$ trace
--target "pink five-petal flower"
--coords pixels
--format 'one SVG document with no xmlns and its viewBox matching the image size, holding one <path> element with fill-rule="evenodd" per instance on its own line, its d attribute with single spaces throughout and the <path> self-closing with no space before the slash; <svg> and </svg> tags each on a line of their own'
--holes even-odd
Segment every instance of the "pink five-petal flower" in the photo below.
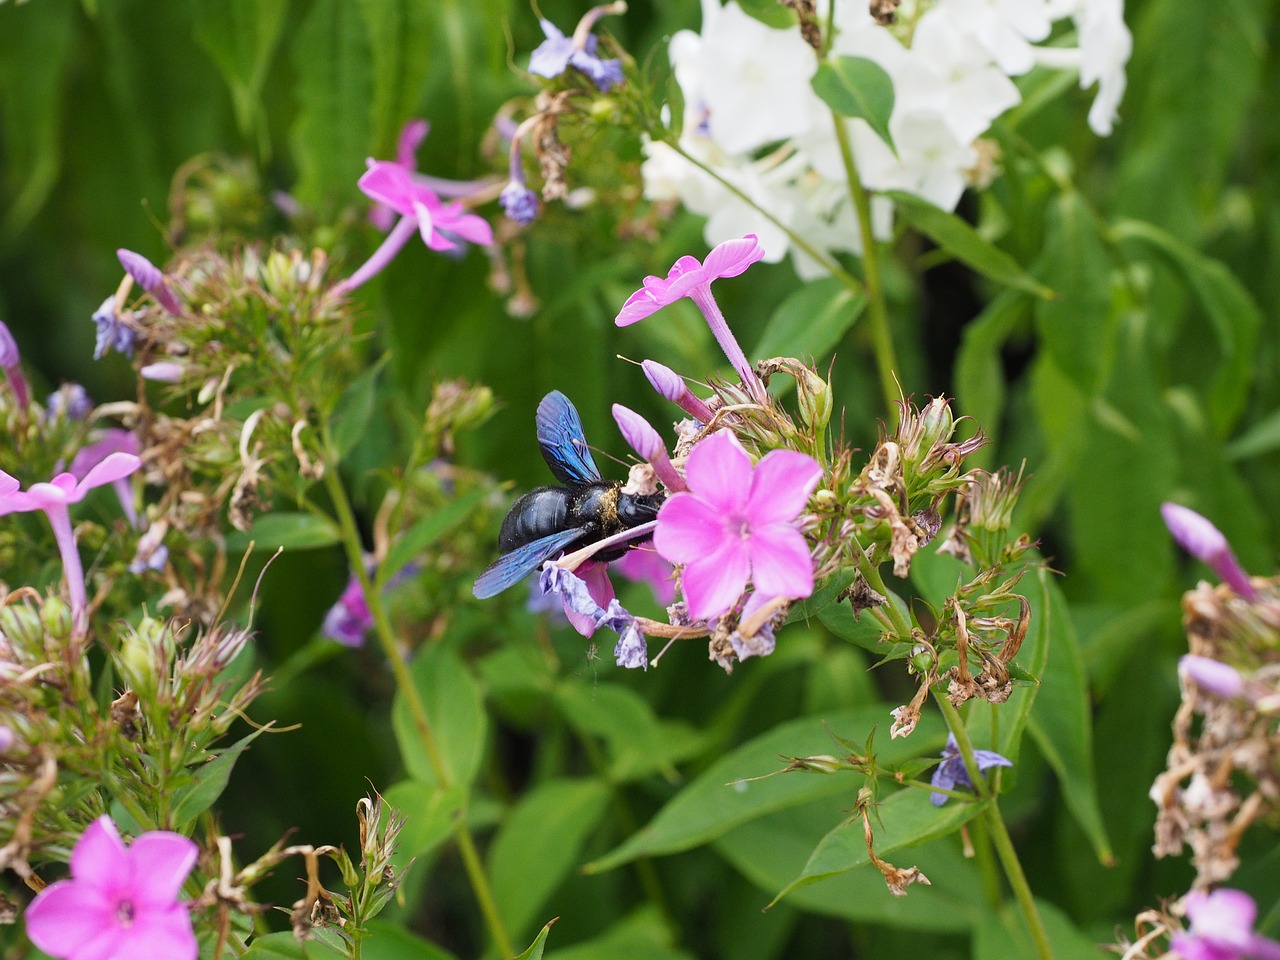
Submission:
<svg viewBox="0 0 1280 960">
<path fill-rule="evenodd" d="M 703 314 L 721 348 L 755 401 L 761 403 L 768 402 L 763 386 L 732 333 L 711 292 L 710 284 L 717 279 L 737 276 L 765 255 L 755 236 L 750 234 L 740 239 L 726 241 L 713 248 L 703 263 L 691 256 L 683 256 L 671 267 L 666 278 L 651 275 L 644 279 L 642 288 L 628 298 L 614 321 L 619 326 L 629 325 L 686 296 L 693 300 Z"/>
<path fill-rule="evenodd" d="M 424 119 L 419 118 L 406 122 L 402 128 L 397 143 L 396 163 L 411 173 L 416 170 L 416 151 L 426 137 L 429 131 L 429 123 Z M 388 231 L 394 224 L 396 219 L 395 212 L 382 203 L 375 203 L 369 212 L 368 218 L 379 230 Z"/>
<path fill-rule="evenodd" d="M 186 906 L 177 901 L 178 892 L 197 858 L 197 844 L 179 834 L 162 831 L 145 832 L 126 848 L 110 817 L 102 816 L 87 828 L 72 853 L 70 879 L 55 882 L 39 893 L 25 914 L 28 938 L 42 951 L 64 960 L 195 960 L 199 948 Z"/>
<path fill-rule="evenodd" d="M 1184 908 L 1190 923 L 1190 930 L 1173 935 L 1171 946 L 1185 960 L 1280 960 L 1280 943 L 1255 933 L 1253 927 L 1256 914 L 1256 904 L 1248 894 L 1238 890 L 1222 888 L 1209 893 L 1194 890 L 1184 898 Z"/>
<path fill-rule="evenodd" d="M 82 637 L 87 627 L 87 608 L 84 575 L 69 515 L 69 506 L 82 500 L 90 489 L 116 481 L 136 471 L 142 464 L 138 456 L 122 452 L 113 452 L 92 466 L 79 481 L 71 472 L 60 473 L 49 481 L 32 484 L 27 491 L 19 491 L 19 481 L 0 470 L 0 515 L 12 512 L 44 511 L 51 525 L 61 554 L 73 617 L 74 633 Z"/>
<path fill-rule="evenodd" d="M 774 450 L 753 467 L 749 456 L 732 434 L 722 430 L 699 443 L 689 455 L 685 473 L 690 492 L 673 494 L 660 509 L 654 534 L 655 549 L 670 562 L 685 565 L 681 581 L 690 616 L 702 620 L 729 612 L 751 580 L 761 598 L 802 598 L 811 595 L 814 586 L 811 556 L 803 535 L 792 525 L 821 478 L 821 466 L 811 457 L 794 451 Z"/>
</svg>

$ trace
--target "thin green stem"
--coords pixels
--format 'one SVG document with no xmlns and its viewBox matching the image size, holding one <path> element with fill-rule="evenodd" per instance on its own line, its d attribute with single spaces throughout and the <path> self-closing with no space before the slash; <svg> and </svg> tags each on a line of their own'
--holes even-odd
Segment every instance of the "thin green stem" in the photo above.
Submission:
<svg viewBox="0 0 1280 960">
<path fill-rule="evenodd" d="M 998 806 L 997 797 L 988 787 L 978 768 L 973 746 L 958 710 L 952 705 L 945 695 L 935 691 L 935 696 L 945 720 L 956 741 L 971 781 L 982 805 L 982 821 L 987 830 L 1006 877 L 1021 910 L 1041 960 L 1053 960 L 1053 952 L 1031 890 Z"/>
<path fill-rule="evenodd" d="M 869 197 L 861 182 L 844 118 L 833 111 L 831 115 L 844 167 L 851 200 L 858 222 L 862 248 L 863 275 L 868 299 L 868 313 L 871 323 L 871 336 L 886 407 L 890 411 L 894 411 L 902 392 L 896 377 L 897 363 L 881 278 L 879 255 L 873 230 Z"/>
<path fill-rule="evenodd" d="M 375 633 L 391 667 L 398 691 L 406 702 L 419 738 L 440 789 L 446 790 L 454 786 L 453 775 L 444 761 L 424 704 L 413 682 L 407 661 L 400 649 L 379 591 L 372 582 L 365 567 L 362 544 L 353 512 L 337 470 L 338 457 L 333 456 L 334 446 L 326 425 L 322 430 L 327 464 L 324 481 L 337 517 L 340 535 L 352 570 L 359 582 L 374 623 Z M 503 957 L 515 956 L 515 950 L 498 911 L 483 864 L 479 856 L 463 808 L 454 819 L 453 832 L 472 888 L 496 948 Z"/>
</svg>

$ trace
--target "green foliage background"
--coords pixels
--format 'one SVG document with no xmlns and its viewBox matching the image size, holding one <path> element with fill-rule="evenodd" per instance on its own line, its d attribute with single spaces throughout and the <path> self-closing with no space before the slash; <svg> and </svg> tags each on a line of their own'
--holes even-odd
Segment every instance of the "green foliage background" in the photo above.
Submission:
<svg viewBox="0 0 1280 960">
<path fill-rule="evenodd" d="M 1187 889 L 1188 866 L 1151 860 L 1151 779 L 1163 768 L 1176 692 L 1180 591 L 1199 575 L 1174 549 L 1156 508 L 1173 497 L 1212 518 L 1255 574 L 1274 570 L 1280 497 L 1280 76 L 1276 6 L 1271 0 L 1136 0 L 1125 12 L 1136 42 L 1117 134 L 1100 142 L 1083 124 L 1089 96 L 1044 73 L 1023 79 L 1024 103 L 996 127 L 1007 173 L 961 209 L 980 232 L 1059 296 L 1049 301 L 970 271 L 944 230 L 905 230 L 895 243 L 887 277 L 903 387 L 918 398 L 948 391 L 992 439 L 983 462 L 1029 465 L 1017 526 L 1033 533 L 1061 577 L 1045 581 L 1036 614 L 1053 622 L 1049 684 L 1037 699 L 1005 809 L 1061 957 L 1085 956 L 1140 910 Z M 516 604 L 479 607 L 463 581 L 438 584 L 445 621 L 416 666 L 456 743 L 501 909 L 516 938 L 526 942 L 554 914 L 553 957 L 1008 956 L 1011 918 L 993 914 L 954 837 L 906 853 L 934 882 L 893 900 L 874 871 L 858 869 L 800 890 L 763 915 L 759 908 L 790 882 L 857 792 L 839 777 L 809 777 L 736 820 L 718 785 L 775 768 L 778 756 L 831 751 L 822 725 L 858 741 L 911 688 L 816 621 L 787 628 L 775 655 L 725 676 L 690 646 L 643 675 L 589 657 L 580 638 L 547 632 Z M 245 162 L 221 199 L 249 235 L 280 227 L 268 194 L 287 190 L 308 212 L 312 241 L 355 265 L 377 244 L 355 184 L 367 156 L 390 157 L 405 119 L 430 118 L 420 169 L 461 179 L 504 168 L 504 157 L 484 159 L 482 142 L 495 110 L 533 89 L 515 68 L 542 37 L 532 11 L 508 0 L 34 0 L 0 5 L 0 312 L 47 388 L 76 379 L 99 400 L 131 395 L 132 371 L 115 355 L 93 364 L 91 313 L 118 282 L 117 246 L 165 261 L 170 182 L 181 164 L 208 151 Z M 492 385 L 504 408 L 482 431 L 464 438 L 456 459 L 524 487 L 545 481 L 530 422 L 537 399 L 554 387 L 573 397 L 594 443 L 621 456 L 608 405 L 620 401 L 660 421 L 667 415 L 622 354 L 692 372 L 715 369 L 716 348 L 689 304 L 621 334 L 610 321 L 640 279 L 703 247 L 699 224 L 684 216 L 620 238 L 615 210 L 550 207 L 526 235 L 530 283 L 542 306 L 529 320 L 509 317 L 478 253 L 451 261 L 414 244 L 365 292 L 368 326 L 393 359 L 348 479 L 371 519 L 376 478 L 412 410 L 427 402 L 432 379 L 463 377 Z M 257 709 L 303 730 L 259 739 L 237 765 L 220 817 L 247 849 L 263 849 L 291 827 L 308 842 L 352 841 L 350 808 L 371 781 L 410 816 L 409 847 L 420 858 L 396 920 L 462 956 L 481 953 L 484 937 L 440 825 L 448 807 L 398 748 L 391 679 L 376 652 L 332 658 L 276 687 Z M 288 553 L 267 575 L 257 655 L 270 675 L 308 644 L 347 573 L 337 549 Z M 794 275 L 786 264 L 760 267 L 716 290 L 749 355 L 817 353 Z M 832 353 L 849 435 L 867 448 L 882 417 L 862 327 L 849 318 L 817 355 L 820 369 Z M 698 25 L 697 3 L 637 3 L 606 26 L 641 61 L 676 29 Z M 618 130 L 573 145 L 584 177 L 638 180 L 638 143 Z M 1275 838 L 1257 827 L 1246 839 L 1237 885 L 1261 895 L 1280 888 Z M 955 573 L 921 556 L 913 589 L 926 596 Z M 584 875 L 575 869 L 631 842 L 628 866 Z M 370 956 L 408 956 L 416 947 L 387 930 Z M 568 29 L 583 9 L 547 0 L 541 14 Z M 912 736 L 913 753 L 936 752 L 943 735 L 937 724 Z M 280 875 L 261 895 L 289 903 L 291 878 Z M 636 834 L 674 796 L 684 807 Z"/>
</svg>

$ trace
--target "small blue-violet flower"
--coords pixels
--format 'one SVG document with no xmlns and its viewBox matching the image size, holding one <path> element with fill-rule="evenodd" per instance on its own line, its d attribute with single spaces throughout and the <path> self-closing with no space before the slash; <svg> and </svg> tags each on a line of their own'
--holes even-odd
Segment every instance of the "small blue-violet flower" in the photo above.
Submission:
<svg viewBox="0 0 1280 960">
<path fill-rule="evenodd" d="M 116 295 L 105 299 L 99 308 L 92 314 L 92 320 L 97 326 L 94 355 L 94 360 L 100 360 L 108 351 L 112 350 L 131 357 L 134 349 L 135 333 L 116 310 Z"/>
<path fill-rule="evenodd" d="M 625 2 L 619 1 L 594 7 L 583 16 L 571 37 L 567 37 L 549 20 L 541 19 L 540 23 L 546 39 L 532 52 L 529 68 L 530 73 L 547 78 L 557 77 L 571 66 L 586 75 L 600 91 L 605 92 L 622 81 L 623 75 L 620 59 L 600 59 L 596 54 L 598 40 L 590 31 L 598 19 L 605 15 L 625 13 L 627 7 Z"/>
<path fill-rule="evenodd" d="M 945 790 L 954 790 L 959 788 L 974 789 L 974 785 L 969 775 L 954 735 L 949 734 L 942 752 L 942 761 L 935 770 L 931 780 L 932 786 Z M 1013 762 L 993 751 L 975 750 L 974 755 L 979 770 L 984 771 L 992 767 L 1000 766 L 1011 767 Z M 936 806 L 942 806 L 950 798 L 945 794 L 936 792 L 931 794 L 931 802 Z"/>
<path fill-rule="evenodd" d="M 538 580 L 545 593 L 559 596 L 564 605 L 565 612 L 574 628 L 584 636 L 591 636 L 598 627 L 605 627 L 619 633 L 619 640 L 615 648 L 615 659 L 618 665 L 630 669 L 647 667 L 647 647 L 645 639 L 634 618 L 617 600 L 607 576 L 605 564 L 592 562 L 583 564 L 577 571 L 582 577 L 551 562 L 546 562 Z M 603 605 L 599 601 L 602 583 L 607 588 L 608 598 Z"/>
<path fill-rule="evenodd" d="M 59 389 L 48 396 L 46 403 L 46 410 L 50 419 L 66 418 L 77 421 L 85 419 L 93 409 L 93 402 L 86 389 L 78 383 L 69 382 L 63 384 Z"/>
<path fill-rule="evenodd" d="M 1239 564 L 1224 535 L 1209 520 L 1193 510 L 1171 502 L 1161 504 L 1161 514 L 1175 541 L 1197 559 L 1207 564 L 1241 597 L 1247 600 L 1256 600 L 1258 595 L 1247 574 Z"/>
</svg>

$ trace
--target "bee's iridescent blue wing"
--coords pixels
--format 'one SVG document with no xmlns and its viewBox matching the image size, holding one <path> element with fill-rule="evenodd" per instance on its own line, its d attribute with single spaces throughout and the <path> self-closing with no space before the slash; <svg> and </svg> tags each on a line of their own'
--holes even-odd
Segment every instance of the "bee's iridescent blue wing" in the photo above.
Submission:
<svg viewBox="0 0 1280 960">
<path fill-rule="evenodd" d="M 558 391 L 552 391 L 543 398 L 538 407 L 536 417 L 537 437 L 543 457 L 551 471 L 561 483 L 574 487 L 578 487 L 600 481 L 601 476 L 589 450 L 580 418 L 576 409 L 566 396 Z"/>
<path fill-rule="evenodd" d="M 473 586 L 473 595 L 479 599 L 486 599 L 500 593 L 521 580 L 544 562 L 585 532 L 586 528 L 577 527 L 548 535 L 519 547 L 501 556 L 478 576 Z"/>
</svg>

